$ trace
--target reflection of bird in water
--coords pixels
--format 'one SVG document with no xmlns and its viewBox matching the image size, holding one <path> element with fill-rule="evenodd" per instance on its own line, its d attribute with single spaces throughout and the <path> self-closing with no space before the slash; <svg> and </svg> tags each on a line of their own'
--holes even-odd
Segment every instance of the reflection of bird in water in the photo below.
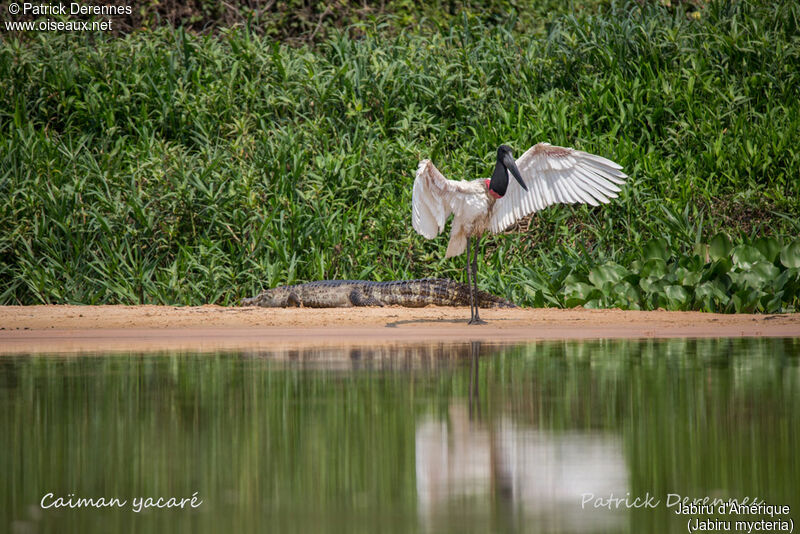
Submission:
<svg viewBox="0 0 800 534">
<path fill-rule="evenodd" d="M 417 427 L 415 445 L 418 507 L 422 520 L 434 529 L 437 516 L 449 522 L 448 513 L 454 513 L 463 518 L 466 513 L 472 526 L 482 519 L 492 522 L 485 528 L 514 527 L 518 521 L 535 515 L 542 526 L 557 525 L 559 531 L 566 529 L 585 532 L 620 528 L 623 517 L 608 512 L 592 510 L 592 514 L 581 514 L 579 507 L 583 493 L 626 495 L 628 474 L 619 438 L 611 435 L 576 431 L 551 432 L 517 424 L 503 414 L 494 420 L 481 417 L 480 382 L 480 342 L 470 342 L 469 403 L 451 402 L 445 422 L 430 418 L 422 421 Z M 467 501 L 469 510 L 452 508 Z"/>
<path fill-rule="evenodd" d="M 423 521 L 433 527 L 438 518 L 447 521 L 449 513 L 476 522 L 483 520 L 506 525 L 534 517 L 544 526 L 559 525 L 558 532 L 569 531 L 583 532 L 619 530 L 626 517 L 607 510 L 581 510 L 580 505 L 583 494 L 606 495 L 625 495 L 628 490 L 628 470 L 619 436 L 581 431 L 556 432 L 525 427 L 503 417 L 492 426 L 470 422 L 467 407 L 457 403 L 450 406 L 446 422 L 428 418 L 418 424 L 415 440 L 416 483 L 419 512 Z"/>
<path fill-rule="evenodd" d="M 480 341 L 470 341 L 471 363 L 469 397 L 469 414 L 471 421 L 475 416 L 480 417 L 479 392 L 479 384 L 478 380 L 479 374 Z"/>
<path fill-rule="evenodd" d="M 412 210 L 412 223 L 414 230 L 431 240 L 443 231 L 448 217 L 454 214 L 446 258 L 467 252 L 466 265 L 468 282 L 472 290 L 470 324 L 481 323 L 474 294 L 477 289 L 477 255 L 480 236 L 487 231 L 500 233 L 524 217 L 557 203 L 586 203 L 596 206 L 616 197 L 626 177 L 619 165 L 605 158 L 577 150 L 539 143 L 526 151 L 518 160 L 514 160 L 511 148 L 502 144 L 497 150 L 496 163 L 491 178 L 468 181 L 447 180 L 429 159 L 421 161 L 417 170 L 413 189 Z M 476 238 L 474 252 L 470 252 L 472 236 Z M 509 172 L 514 176 L 516 183 L 509 181 Z"/>
</svg>

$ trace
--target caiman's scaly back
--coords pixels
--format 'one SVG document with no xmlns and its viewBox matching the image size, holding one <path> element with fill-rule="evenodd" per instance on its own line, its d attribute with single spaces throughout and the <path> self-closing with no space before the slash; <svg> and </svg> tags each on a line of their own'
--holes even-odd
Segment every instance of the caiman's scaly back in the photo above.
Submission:
<svg viewBox="0 0 800 534">
<path fill-rule="evenodd" d="M 447 306 L 466 306 L 470 304 L 470 286 L 446 279 L 429 278 L 425 279 L 379 282 L 356 280 L 327 280 L 289 286 L 282 286 L 266 290 L 256 297 L 243 299 L 242 306 L 281 307 L 317 307 L 386 306 L 423 307 L 428 305 Z M 478 291 L 478 306 L 485 308 L 516 307 L 512 302 L 484 291 Z"/>
</svg>

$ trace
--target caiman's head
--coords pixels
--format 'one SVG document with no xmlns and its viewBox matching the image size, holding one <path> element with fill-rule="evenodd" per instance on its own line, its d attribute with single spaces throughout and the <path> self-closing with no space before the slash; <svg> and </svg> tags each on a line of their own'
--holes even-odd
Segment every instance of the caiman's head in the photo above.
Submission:
<svg viewBox="0 0 800 534">
<path fill-rule="evenodd" d="M 300 300 L 290 287 L 278 287 L 263 291 L 263 292 L 255 297 L 242 300 L 242 306 L 248 306 L 273 307 L 300 307 Z"/>
</svg>

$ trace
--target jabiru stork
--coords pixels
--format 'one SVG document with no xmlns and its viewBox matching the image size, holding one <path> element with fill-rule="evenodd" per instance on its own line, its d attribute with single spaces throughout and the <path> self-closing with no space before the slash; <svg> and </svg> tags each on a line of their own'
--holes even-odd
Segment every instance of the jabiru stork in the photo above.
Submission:
<svg viewBox="0 0 800 534">
<path fill-rule="evenodd" d="M 471 316 L 469 324 L 482 324 L 475 299 L 477 288 L 477 255 L 480 238 L 487 230 L 497 235 L 525 217 L 556 203 L 585 203 L 595 206 L 606 203 L 615 198 L 627 176 L 621 171 L 622 167 L 609 159 L 574 149 L 539 143 L 528 149 L 516 162 L 510 147 L 504 145 L 498 146 L 495 166 L 491 178 L 459 181 L 446 179 L 430 160 L 422 160 L 417 168 L 412 197 L 412 227 L 427 239 L 432 239 L 441 233 L 449 216 L 454 215 L 445 258 L 451 258 L 467 251 L 466 268 L 471 294 Z M 470 262 L 471 239 L 475 237 L 475 248 Z M 509 172 L 515 179 L 516 183 L 509 180 Z"/>
</svg>

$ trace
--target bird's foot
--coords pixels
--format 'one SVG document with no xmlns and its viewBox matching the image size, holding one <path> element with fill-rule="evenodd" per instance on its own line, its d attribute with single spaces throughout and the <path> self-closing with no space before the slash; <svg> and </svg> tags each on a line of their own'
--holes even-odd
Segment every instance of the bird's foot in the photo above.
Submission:
<svg viewBox="0 0 800 534">
<path fill-rule="evenodd" d="M 476 316 L 476 317 L 471 318 L 468 323 L 470 325 L 483 325 L 488 324 L 487 322 L 483 320 Z"/>
</svg>

